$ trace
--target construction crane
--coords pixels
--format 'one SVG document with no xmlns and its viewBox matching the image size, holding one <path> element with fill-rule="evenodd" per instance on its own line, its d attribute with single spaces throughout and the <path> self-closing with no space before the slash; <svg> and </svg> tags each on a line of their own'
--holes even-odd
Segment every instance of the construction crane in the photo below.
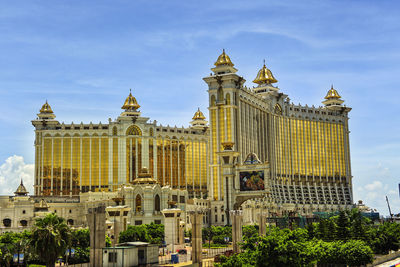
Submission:
<svg viewBox="0 0 400 267">
<path fill-rule="evenodd" d="M 386 195 L 386 200 L 388 207 L 391 220 L 393 223 L 393 214 L 392 214 L 389 202 L 388 198 Z"/>
</svg>

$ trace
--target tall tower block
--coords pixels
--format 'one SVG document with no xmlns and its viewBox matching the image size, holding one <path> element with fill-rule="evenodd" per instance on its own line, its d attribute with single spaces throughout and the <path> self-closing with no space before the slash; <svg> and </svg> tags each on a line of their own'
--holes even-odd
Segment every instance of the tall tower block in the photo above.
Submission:
<svg viewBox="0 0 400 267">
<path fill-rule="evenodd" d="M 210 70 L 214 72 L 202 79 L 208 84 L 209 101 L 210 137 L 209 177 L 210 181 L 210 195 L 213 200 L 222 200 L 223 196 L 223 181 L 221 175 L 221 166 L 219 157 L 217 153 L 223 151 L 222 143 L 227 142 L 235 142 L 235 131 L 236 127 L 235 122 L 237 117 L 238 99 L 238 91 L 243 85 L 245 81 L 243 78 L 236 74 L 237 70 L 228 55 L 223 51 L 214 64 L 216 66 Z"/>
</svg>

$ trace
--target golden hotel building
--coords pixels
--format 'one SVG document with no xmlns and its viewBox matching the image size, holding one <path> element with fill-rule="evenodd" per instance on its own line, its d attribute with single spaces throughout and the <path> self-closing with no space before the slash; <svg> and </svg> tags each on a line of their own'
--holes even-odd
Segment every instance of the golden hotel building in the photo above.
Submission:
<svg viewBox="0 0 400 267">
<path fill-rule="evenodd" d="M 208 84 L 209 104 L 209 124 L 200 109 L 196 112 L 188 128 L 165 127 L 141 116 L 136 99 L 130 93 L 122 107 L 123 111 L 118 118 L 105 124 L 66 124 L 58 122 L 49 104 L 45 103 L 33 123 L 36 135 L 35 146 L 35 195 L 73 196 L 87 191 L 114 191 L 122 184 L 129 183 L 136 179 L 141 168 L 146 167 L 161 185 L 188 191 L 190 198 L 203 198 L 223 204 L 227 209 L 233 207 L 226 202 L 226 193 L 235 195 L 245 194 L 239 186 L 240 168 L 263 168 L 265 188 L 262 193 L 269 193 L 271 201 L 278 205 L 291 204 L 310 207 L 313 211 L 352 205 L 352 179 L 350 163 L 348 117 L 351 108 L 346 107 L 337 91 L 332 87 L 328 92 L 321 107 L 295 105 L 274 85 L 277 81 L 264 63 L 253 82 L 258 86 L 252 88 L 246 87 L 244 78 L 236 74 L 237 70 L 224 50 L 217 60 L 211 74 L 203 79 Z M 236 169 L 233 184 L 227 189 L 221 159 L 218 153 L 224 150 L 223 143 L 233 143 L 233 149 L 238 155 L 234 165 Z M 249 155 L 254 155 L 254 161 L 250 164 L 246 161 Z"/>
</svg>

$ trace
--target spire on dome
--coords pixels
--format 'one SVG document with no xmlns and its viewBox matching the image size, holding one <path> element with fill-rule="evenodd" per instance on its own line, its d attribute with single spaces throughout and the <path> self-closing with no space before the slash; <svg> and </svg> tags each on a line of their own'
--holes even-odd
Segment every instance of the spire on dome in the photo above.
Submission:
<svg viewBox="0 0 400 267">
<path fill-rule="evenodd" d="M 42 120 L 50 120 L 54 121 L 55 116 L 56 117 L 52 109 L 48 103 L 47 99 L 45 103 L 41 108 L 39 114 L 37 114 L 39 119 Z"/>
<path fill-rule="evenodd" d="M 343 103 L 344 103 L 344 99 L 343 101 L 335 88 L 334 90 L 333 84 L 325 97 L 324 96 L 325 100 L 321 102 L 325 105 L 325 107 L 332 109 L 336 109 L 341 108 Z"/>
<path fill-rule="evenodd" d="M 30 192 L 28 192 L 23 184 L 23 181 L 22 178 L 20 184 L 17 189 L 14 193 L 16 196 L 25 196 Z"/>
<path fill-rule="evenodd" d="M 143 167 L 139 173 L 137 178 L 131 182 L 134 184 L 156 184 L 158 183 L 152 176 L 149 172 L 147 167 Z"/>
<path fill-rule="evenodd" d="M 217 60 L 214 64 L 216 66 L 227 65 L 233 67 L 234 65 L 231 60 L 229 56 L 226 54 L 224 48 L 223 51 L 221 55 L 219 56 Z"/>
<path fill-rule="evenodd" d="M 270 84 L 278 82 L 274 77 L 271 71 L 267 68 L 265 64 L 265 59 L 264 62 L 263 66 L 259 71 L 256 78 L 252 81 L 255 83 L 260 84 L 258 85 L 265 84 Z"/>
<path fill-rule="evenodd" d="M 43 114 L 53 114 L 53 112 L 50 106 L 47 101 L 46 99 L 45 105 L 44 103 L 41 109 L 40 108 L 40 113 Z"/>
<path fill-rule="evenodd" d="M 207 121 L 205 120 L 206 118 L 202 112 L 201 112 L 199 108 L 198 109 L 195 113 L 193 117 L 191 122 L 190 122 L 192 126 L 190 127 L 198 129 L 203 129 L 207 127 Z"/>
<path fill-rule="evenodd" d="M 137 100 L 133 96 L 130 88 L 130 92 L 129 96 L 126 99 L 124 104 L 121 108 L 128 111 L 135 111 L 140 108 L 140 106 L 137 102 Z"/>
<path fill-rule="evenodd" d="M 325 99 L 340 99 L 341 97 L 338 93 L 336 89 L 334 89 L 333 85 L 331 85 L 331 89 L 328 91 L 326 97 L 325 95 Z"/>
<path fill-rule="evenodd" d="M 199 107 L 198 109 L 195 113 L 192 119 L 195 120 L 204 120 L 206 119 L 204 115 L 200 110 Z"/>
</svg>

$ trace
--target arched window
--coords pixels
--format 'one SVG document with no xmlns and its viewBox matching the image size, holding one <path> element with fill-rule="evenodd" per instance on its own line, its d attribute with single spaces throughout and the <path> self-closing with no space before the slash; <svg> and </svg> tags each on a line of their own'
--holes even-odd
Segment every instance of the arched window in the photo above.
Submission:
<svg viewBox="0 0 400 267">
<path fill-rule="evenodd" d="M 274 110 L 275 114 L 282 115 L 282 110 L 281 106 L 277 103 L 274 108 Z"/>
<path fill-rule="evenodd" d="M 213 96 L 212 94 L 211 98 L 210 102 L 211 100 L 210 106 L 215 106 L 216 99 L 214 94 Z"/>
<path fill-rule="evenodd" d="M 11 219 L 7 219 L 9 218 L 3 220 L 3 225 L 6 227 L 11 227 Z"/>
<path fill-rule="evenodd" d="M 217 100 L 219 101 L 223 101 L 224 99 L 224 94 L 222 88 L 218 88 L 217 93 Z"/>
<path fill-rule="evenodd" d="M 155 209 L 154 207 L 155 211 L 160 211 L 160 198 L 158 194 L 155 196 L 155 203 L 154 201 Z"/>
<path fill-rule="evenodd" d="M 26 220 L 22 220 L 21 219 L 20 224 L 22 227 L 26 227 L 28 223 Z"/>
<path fill-rule="evenodd" d="M 226 96 L 226 104 L 229 105 L 231 104 L 231 98 L 229 93 L 227 93 Z"/>
<path fill-rule="evenodd" d="M 137 194 L 136 198 L 135 199 L 135 204 L 136 204 L 135 208 L 136 212 L 140 212 L 142 209 L 142 199 L 140 195 L 141 194 Z"/>
<path fill-rule="evenodd" d="M 72 219 L 68 219 L 67 222 L 68 225 L 73 226 L 74 224 L 74 220 Z"/>
<path fill-rule="evenodd" d="M 138 136 L 142 135 L 142 131 L 141 130 L 138 126 L 134 125 L 133 125 L 129 127 L 126 132 L 126 135 L 140 135 Z"/>
</svg>

